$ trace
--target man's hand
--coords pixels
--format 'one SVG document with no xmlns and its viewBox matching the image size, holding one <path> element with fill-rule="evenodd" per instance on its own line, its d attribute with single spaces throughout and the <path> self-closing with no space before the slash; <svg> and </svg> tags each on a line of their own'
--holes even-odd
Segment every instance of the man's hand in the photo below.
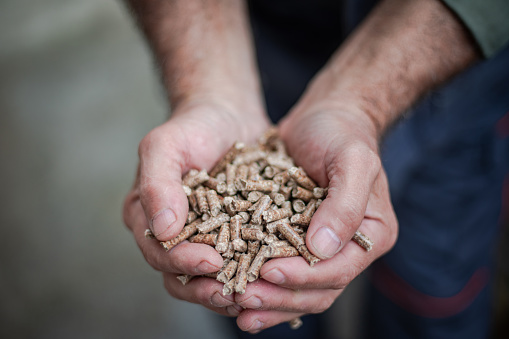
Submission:
<svg viewBox="0 0 509 339">
<path fill-rule="evenodd" d="M 201 103 L 176 109 L 170 120 L 152 131 L 141 141 L 139 149 L 140 164 L 134 186 L 126 198 L 124 206 L 124 222 L 132 232 L 147 262 L 155 269 L 164 273 L 165 286 L 170 294 L 179 299 L 201 304 L 223 315 L 236 316 L 241 308 L 235 304 L 233 296 L 222 296 L 222 284 L 213 279 L 205 278 L 195 279 L 184 287 L 175 277 L 180 274 L 199 275 L 218 271 L 223 265 L 223 258 L 211 246 L 184 242 L 166 253 L 157 241 L 144 239 L 144 232 L 149 226 L 158 240 L 169 240 L 178 234 L 184 226 L 188 210 L 188 201 L 182 187 L 181 177 L 191 168 L 210 170 L 214 165 L 235 141 L 254 141 L 268 126 L 267 120 L 253 115 L 247 116 L 232 113 L 229 109 L 217 104 L 206 104 Z"/>
<path fill-rule="evenodd" d="M 157 241 L 149 241 L 143 238 L 144 229 L 150 227 L 159 240 L 167 240 L 177 235 L 184 225 L 187 214 L 188 202 L 181 185 L 182 175 L 192 168 L 209 170 L 236 141 L 252 142 L 268 127 L 268 120 L 264 112 L 263 103 L 244 1 L 228 0 L 191 1 L 185 0 L 164 1 L 154 0 L 124 0 L 130 5 L 152 49 L 162 74 L 172 109 L 172 118 L 149 133 L 140 144 L 139 150 L 140 162 L 137 177 L 133 188 L 126 198 L 124 208 L 124 221 L 131 230 L 146 259 L 155 269 L 163 272 L 166 287 L 170 294 L 179 299 L 201 304 L 221 314 L 238 315 L 239 307 L 234 305 L 233 297 L 222 297 L 222 284 L 210 278 L 196 278 L 184 287 L 175 277 L 179 274 L 197 275 L 218 271 L 222 266 L 222 258 L 211 246 L 183 242 L 166 253 Z"/>
<path fill-rule="evenodd" d="M 262 267 L 260 280 L 248 286 L 246 293 L 235 298 L 239 305 L 251 309 L 241 313 L 238 320 L 239 328 L 254 332 L 292 319 L 305 313 L 320 313 L 328 309 L 345 287 L 377 258 L 386 252 L 394 245 L 397 235 L 397 221 L 391 205 L 386 176 L 381 166 L 376 147 L 376 140 L 365 131 L 374 131 L 369 119 L 361 119 L 350 113 L 335 110 L 312 113 L 296 111 L 283 121 L 281 128 L 282 137 L 286 142 L 290 153 L 298 164 L 323 187 L 329 186 L 328 195 L 314 215 L 307 232 L 306 243 L 311 252 L 323 260 L 311 268 L 302 257 L 287 258 L 271 260 Z M 374 248 L 369 252 L 349 240 L 358 229 L 374 241 Z"/>
<path fill-rule="evenodd" d="M 387 181 L 378 153 L 378 142 L 390 125 L 421 96 L 468 66 L 479 57 L 478 49 L 468 33 L 453 13 L 437 0 L 406 1 L 402 0 L 385 0 L 377 7 L 334 55 L 329 62 L 315 78 L 291 113 L 280 125 L 281 134 L 297 164 L 322 186 L 329 186 L 328 195 L 314 215 L 307 233 L 306 243 L 311 252 L 325 260 L 310 268 L 301 257 L 270 260 L 261 270 L 261 280 L 248 286 L 246 293 L 235 298 L 237 302 L 248 309 L 239 315 L 237 322 L 241 329 L 256 332 L 307 313 L 320 313 L 328 308 L 349 282 L 394 245 L 398 230 L 397 221 L 391 205 Z M 367 252 L 349 240 L 358 229 L 374 241 L 373 251 Z"/>
</svg>

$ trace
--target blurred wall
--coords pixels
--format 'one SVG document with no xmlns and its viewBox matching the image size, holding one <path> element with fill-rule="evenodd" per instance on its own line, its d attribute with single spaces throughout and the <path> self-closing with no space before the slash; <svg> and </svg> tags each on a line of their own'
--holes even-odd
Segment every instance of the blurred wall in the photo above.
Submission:
<svg viewBox="0 0 509 339">
<path fill-rule="evenodd" d="M 231 329 L 223 327 L 220 320 L 202 307 L 174 300 L 163 289 L 161 276 L 146 264 L 121 219 L 122 200 L 131 185 L 135 172 L 138 142 L 151 129 L 162 122 L 167 116 L 165 97 L 146 47 L 122 3 L 114 0 L 0 0 L 0 338 L 194 338 L 229 339 Z M 333 326 L 334 337 L 355 338 L 363 281 L 362 277 L 352 285 L 328 315 Z M 503 265 L 503 286 L 505 299 L 499 314 L 507 314 L 507 265 Z"/>
<path fill-rule="evenodd" d="M 138 141 L 151 129 L 162 122 L 168 114 L 165 99 L 148 51 L 121 1 L 89 0 L 1 0 L 0 6 L 0 338 L 164 338 L 227 337 L 209 312 L 197 306 L 173 300 L 164 290 L 161 277 L 146 264 L 121 219 L 122 198 L 130 187 L 135 174 Z"/>
</svg>

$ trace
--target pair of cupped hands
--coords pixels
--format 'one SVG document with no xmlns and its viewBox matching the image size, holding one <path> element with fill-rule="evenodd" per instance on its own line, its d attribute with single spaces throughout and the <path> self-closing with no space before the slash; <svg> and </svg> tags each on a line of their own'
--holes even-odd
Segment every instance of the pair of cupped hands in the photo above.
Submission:
<svg viewBox="0 0 509 339">
<path fill-rule="evenodd" d="M 210 170 L 235 141 L 254 142 L 270 125 L 266 115 L 249 112 L 220 101 L 204 100 L 177 105 L 169 120 L 151 131 L 141 142 L 139 148 L 139 165 L 134 186 L 125 199 L 123 215 L 125 223 L 132 232 L 147 262 L 155 269 L 162 272 L 166 289 L 175 298 L 199 304 L 220 314 L 237 318 L 237 323 L 240 329 L 254 333 L 308 313 L 319 313 L 328 309 L 349 283 L 375 260 L 390 249 L 396 241 L 398 225 L 390 200 L 387 179 L 379 158 L 376 125 L 372 119 L 357 109 L 325 100 L 320 101 L 303 99 L 278 125 L 279 132 L 296 164 L 301 167 L 322 187 L 329 187 L 328 195 L 314 215 L 307 233 L 306 244 L 312 253 L 323 260 L 311 268 L 302 257 L 281 258 L 270 260 L 261 268 L 260 279 L 248 284 L 245 294 L 222 295 L 223 284 L 211 278 L 196 278 L 184 286 L 176 277 L 181 274 L 198 275 L 219 271 L 224 261 L 212 246 L 183 242 L 166 253 L 158 242 L 145 239 L 144 232 L 149 226 L 159 240 L 168 240 L 176 236 L 184 226 L 188 210 L 188 200 L 182 188 L 182 176 L 192 168 Z M 357 229 L 367 235 L 375 244 L 369 253 L 350 240 Z"/>
</svg>

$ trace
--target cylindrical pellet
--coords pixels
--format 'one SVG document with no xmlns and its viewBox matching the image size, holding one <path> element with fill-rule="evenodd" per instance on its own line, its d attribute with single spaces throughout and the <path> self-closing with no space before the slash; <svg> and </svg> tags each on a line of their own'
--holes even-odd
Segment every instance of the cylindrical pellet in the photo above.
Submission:
<svg viewBox="0 0 509 339">
<path fill-rule="evenodd" d="M 287 223 L 279 223 L 277 226 L 278 230 L 283 236 L 286 239 L 295 247 L 298 249 L 299 246 L 305 243 L 303 238 Z"/>
<path fill-rule="evenodd" d="M 305 202 L 303 200 L 299 199 L 294 199 L 292 202 L 292 206 L 294 211 L 297 213 L 301 213 L 305 210 L 306 206 Z"/>
<path fill-rule="evenodd" d="M 245 191 L 259 191 L 269 193 L 273 191 L 277 191 L 279 189 L 279 185 L 278 185 L 271 180 L 258 180 L 260 181 L 246 180 L 241 179 L 236 182 L 237 184 L 237 189 Z"/>
<path fill-rule="evenodd" d="M 228 250 L 224 253 L 222 255 L 223 258 L 232 259 L 234 257 L 235 251 L 232 243 L 231 241 L 228 245 Z"/>
<path fill-rule="evenodd" d="M 247 211 L 252 205 L 252 203 L 250 201 L 246 200 L 233 200 L 231 203 L 231 207 L 233 211 L 238 212 Z"/>
<path fill-rule="evenodd" d="M 241 236 L 243 240 L 251 241 L 262 240 L 263 240 L 264 236 L 264 234 L 261 230 L 254 228 L 244 228 L 242 229 L 241 230 Z"/>
<path fill-rule="evenodd" d="M 292 193 L 292 197 L 294 198 L 303 200 L 304 202 L 308 202 L 312 199 L 314 198 L 313 192 L 298 186 L 297 186 L 293 188 Z"/>
<path fill-rule="evenodd" d="M 276 183 L 282 186 L 283 185 L 284 185 L 290 180 L 290 176 L 287 170 L 285 170 L 274 175 L 273 180 Z"/>
<path fill-rule="evenodd" d="M 218 253 L 224 253 L 228 250 L 230 237 L 230 224 L 226 223 L 224 223 L 221 227 L 221 228 L 218 235 L 217 242 L 215 248 Z"/>
<path fill-rule="evenodd" d="M 297 248 L 299 252 L 308 262 L 311 267 L 315 266 L 313 265 L 320 261 L 320 259 L 310 253 L 306 245 L 304 244 L 302 244 Z"/>
<path fill-rule="evenodd" d="M 227 186 L 225 182 L 224 181 L 220 181 L 215 178 L 212 178 L 212 177 L 207 180 L 209 181 L 204 182 L 203 185 L 211 189 L 216 191 L 218 194 L 222 194 L 226 192 Z"/>
<path fill-rule="evenodd" d="M 248 194 L 247 200 L 253 203 L 257 202 L 264 194 L 262 192 L 256 191 L 250 191 Z"/>
<path fill-rule="evenodd" d="M 233 247 L 235 251 L 243 253 L 244 252 L 246 252 L 247 248 L 247 242 L 241 239 L 236 239 L 232 241 Z"/>
<path fill-rule="evenodd" d="M 289 218 L 285 218 L 285 219 L 278 220 L 270 223 L 267 223 L 266 228 L 267 232 L 272 234 L 277 232 L 278 231 L 277 226 L 280 223 L 290 223 L 290 219 Z"/>
<path fill-rule="evenodd" d="M 234 260 L 230 260 L 228 264 L 222 270 L 219 274 L 218 273 L 217 279 L 219 282 L 226 283 L 233 277 L 236 272 L 239 263 Z"/>
<path fill-rule="evenodd" d="M 221 203 L 216 191 L 212 190 L 208 190 L 206 193 L 207 200 L 210 212 L 210 214 L 214 217 L 218 215 L 221 209 Z"/>
<path fill-rule="evenodd" d="M 184 191 L 184 193 L 187 194 L 185 195 L 189 197 L 193 192 L 193 191 L 189 186 L 183 185 L 182 186 L 182 187 Z"/>
<path fill-rule="evenodd" d="M 253 260 L 248 270 L 247 274 L 247 278 L 248 282 L 252 282 L 258 279 L 260 270 L 262 266 L 268 258 L 268 253 L 269 249 L 267 245 L 263 245 Z"/>
<path fill-rule="evenodd" d="M 209 245 L 214 247 L 217 243 L 218 234 L 206 233 L 208 234 L 197 234 L 189 238 L 190 243 L 200 243 Z"/>
<path fill-rule="evenodd" d="M 273 154 L 269 156 L 268 155 L 267 160 L 268 164 L 274 167 L 276 167 L 282 170 L 287 170 L 294 166 L 294 164 L 292 160 L 288 158 L 284 157 L 282 157 L 279 155 Z"/>
<path fill-rule="evenodd" d="M 234 159 L 242 150 L 245 147 L 243 143 L 239 142 L 236 142 L 227 152 L 223 158 L 218 162 L 210 172 L 210 176 L 214 177 L 219 173 L 226 169 L 227 164 L 231 163 Z"/>
<path fill-rule="evenodd" d="M 226 167 L 226 178 L 227 190 L 227 194 L 231 196 L 235 195 L 237 191 L 237 189 L 235 185 L 235 180 L 237 167 L 236 165 L 228 164 Z"/>
<path fill-rule="evenodd" d="M 232 241 L 236 239 L 240 239 L 241 220 L 242 222 L 241 216 L 237 215 L 234 216 L 230 218 L 230 238 Z"/>
<path fill-rule="evenodd" d="M 235 292 L 239 293 L 240 294 L 244 294 L 246 289 L 247 281 L 247 271 L 251 263 L 251 254 L 244 254 L 242 255 L 241 255 L 237 270 L 235 286 Z"/>
<path fill-rule="evenodd" d="M 296 214 L 292 216 L 290 220 L 292 224 L 300 225 L 304 226 L 308 226 L 311 220 L 311 218 L 305 215 L 301 214 Z"/>
<path fill-rule="evenodd" d="M 231 280 L 224 284 L 223 289 L 223 295 L 231 295 L 235 291 L 234 288 L 236 280 L 235 276 L 234 278 L 231 279 Z"/>
<path fill-rule="evenodd" d="M 184 286 L 192 280 L 195 276 L 185 274 L 187 275 L 180 275 L 176 277 Z"/>
<path fill-rule="evenodd" d="M 281 170 L 281 169 L 274 167 L 270 166 L 266 166 L 263 172 L 263 176 L 268 179 L 273 179 L 276 174 L 282 171 Z"/>
<path fill-rule="evenodd" d="M 206 171 L 204 170 L 198 171 L 194 169 L 192 169 L 183 177 L 182 182 L 182 184 L 191 188 L 194 188 L 203 183 L 209 179 L 209 177 Z"/>
<path fill-rule="evenodd" d="M 146 239 L 154 239 L 156 238 L 150 229 L 146 229 L 144 235 Z"/>
<path fill-rule="evenodd" d="M 290 245 L 288 246 L 274 246 L 270 245 L 268 254 L 270 258 L 295 257 L 294 256 L 299 256 L 299 251 L 294 247 Z"/>
<path fill-rule="evenodd" d="M 296 167 L 293 167 L 288 170 L 288 172 L 291 178 L 297 182 L 300 186 L 308 190 L 312 191 L 317 186 L 312 179 L 308 177 L 306 173 L 300 168 Z"/>
<path fill-rule="evenodd" d="M 268 209 L 272 202 L 272 201 L 268 195 L 264 195 L 259 201 L 258 207 L 257 208 L 253 213 L 251 217 L 251 222 L 255 224 L 261 224 L 263 212 Z"/>
<path fill-rule="evenodd" d="M 241 222 L 244 224 L 249 222 L 250 221 L 250 217 L 249 213 L 245 212 L 238 212 L 237 215 L 239 215 L 241 218 Z"/>
<path fill-rule="evenodd" d="M 302 326 L 303 324 L 303 322 L 301 318 L 299 317 L 294 319 L 289 322 L 289 325 L 292 330 L 296 330 Z"/>
<path fill-rule="evenodd" d="M 180 233 L 174 238 L 168 241 L 161 242 L 161 245 L 166 249 L 164 250 L 168 251 L 178 244 L 187 239 L 197 232 L 197 226 L 202 222 L 198 220 L 184 227 Z"/>
<path fill-rule="evenodd" d="M 310 218 L 312 217 L 316 210 L 317 199 L 311 199 L 307 205 L 305 209 L 301 214 Z"/>
<path fill-rule="evenodd" d="M 286 200 L 284 195 L 280 193 L 274 192 L 270 192 L 272 193 L 269 193 L 270 198 L 272 199 L 275 205 L 280 206 L 286 201 L 284 200 Z M 253 193 L 252 191 L 251 193 Z"/>
<path fill-rule="evenodd" d="M 195 190 L 195 194 L 199 209 L 199 210 L 201 214 L 210 212 L 206 194 L 206 190 L 204 187 L 200 186 L 199 188 Z"/>
<path fill-rule="evenodd" d="M 250 241 L 249 240 L 248 245 L 247 253 L 253 255 L 251 256 L 257 255 L 255 254 L 259 251 L 261 244 L 261 242 L 259 241 Z"/>
<path fill-rule="evenodd" d="M 194 221 L 198 218 L 198 214 L 197 213 L 193 211 L 189 211 L 186 219 L 186 224 L 188 224 Z"/>
<path fill-rule="evenodd" d="M 354 241 L 359 245 L 369 252 L 372 248 L 374 243 L 369 239 L 366 235 L 359 231 L 356 231 L 352 239 Z"/>
<path fill-rule="evenodd" d="M 237 165 L 248 164 L 266 157 L 266 152 L 258 150 L 254 150 L 254 151 L 247 152 L 237 155 L 233 162 L 234 165 Z"/>
<path fill-rule="evenodd" d="M 315 199 L 321 199 L 325 197 L 326 196 L 327 190 L 323 188 L 319 187 L 315 187 L 313 190 L 313 195 Z"/>
<path fill-rule="evenodd" d="M 200 233 L 207 233 L 221 226 L 222 224 L 230 221 L 230 219 L 229 215 L 225 213 L 222 213 L 218 215 L 219 216 L 209 218 L 208 220 L 198 225 L 198 229 Z"/>
<path fill-rule="evenodd" d="M 189 196 L 188 197 L 189 205 L 191 209 L 199 215 L 201 215 L 201 214 L 196 197 L 196 195 L 194 193 Z"/>
<path fill-rule="evenodd" d="M 293 213 L 291 209 L 289 208 L 279 208 L 281 209 L 272 210 L 268 210 L 264 212 L 263 213 L 263 219 L 268 223 L 278 220 L 291 217 Z"/>
<path fill-rule="evenodd" d="M 260 171 L 260 165 L 256 162 L 252 162 L 249 166 L 249 170 L 248 179 L 251 180 L 261 180 Z"/>
</svg>

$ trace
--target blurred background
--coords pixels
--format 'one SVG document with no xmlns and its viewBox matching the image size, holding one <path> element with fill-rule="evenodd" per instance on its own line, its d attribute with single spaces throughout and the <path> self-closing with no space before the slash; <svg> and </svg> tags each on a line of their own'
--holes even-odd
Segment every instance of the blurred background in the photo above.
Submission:
<svg viewBox="0 0 509 339">
<path fill-rule="evenodd" d="M 1 193 L 0 202 L 0 338 L 185 338 L 195 338 L 207 332 L 206 338 L 224 338 L 210 314 L 197 306 L 172 300 L 164 290 L 161 276 L 146 264 L 131 235 L 124 226 L 121 217 L 122 200 L 133 180 L 137 161 L 137 145 L 143 136 L 167 117 L 165 98 L 148 52 L 128 13 L 120 1 L 88 0 L 1 0 L 0 5 L 0 170 Z"/>
<path fill-rule="evenodd" d="M 138 143 L 146 133 L 167 118 L 167 104 L 149 53 L 128 12 L 120 1 L 88 0 L 1 0 L 0 5 L 0 324 L 0 338 L 13 338 L 223 338 L 231 338 L 231 329 L 223 326 L 214 315 L 198 306 L 177 301 L 168 296 L 162 285 L 162 278 L 146 264 L 121 219 L 122 199 L 130 187 L 135 173 Z M 357 280 L 342 300 L 329 314 L 341 328 L 332 329 L 333 336 L 354 337 L 357 302 L 364 282 L 362 278 Z M 508 277 L 506 264 L 501 272 Z"/>
</svg>

